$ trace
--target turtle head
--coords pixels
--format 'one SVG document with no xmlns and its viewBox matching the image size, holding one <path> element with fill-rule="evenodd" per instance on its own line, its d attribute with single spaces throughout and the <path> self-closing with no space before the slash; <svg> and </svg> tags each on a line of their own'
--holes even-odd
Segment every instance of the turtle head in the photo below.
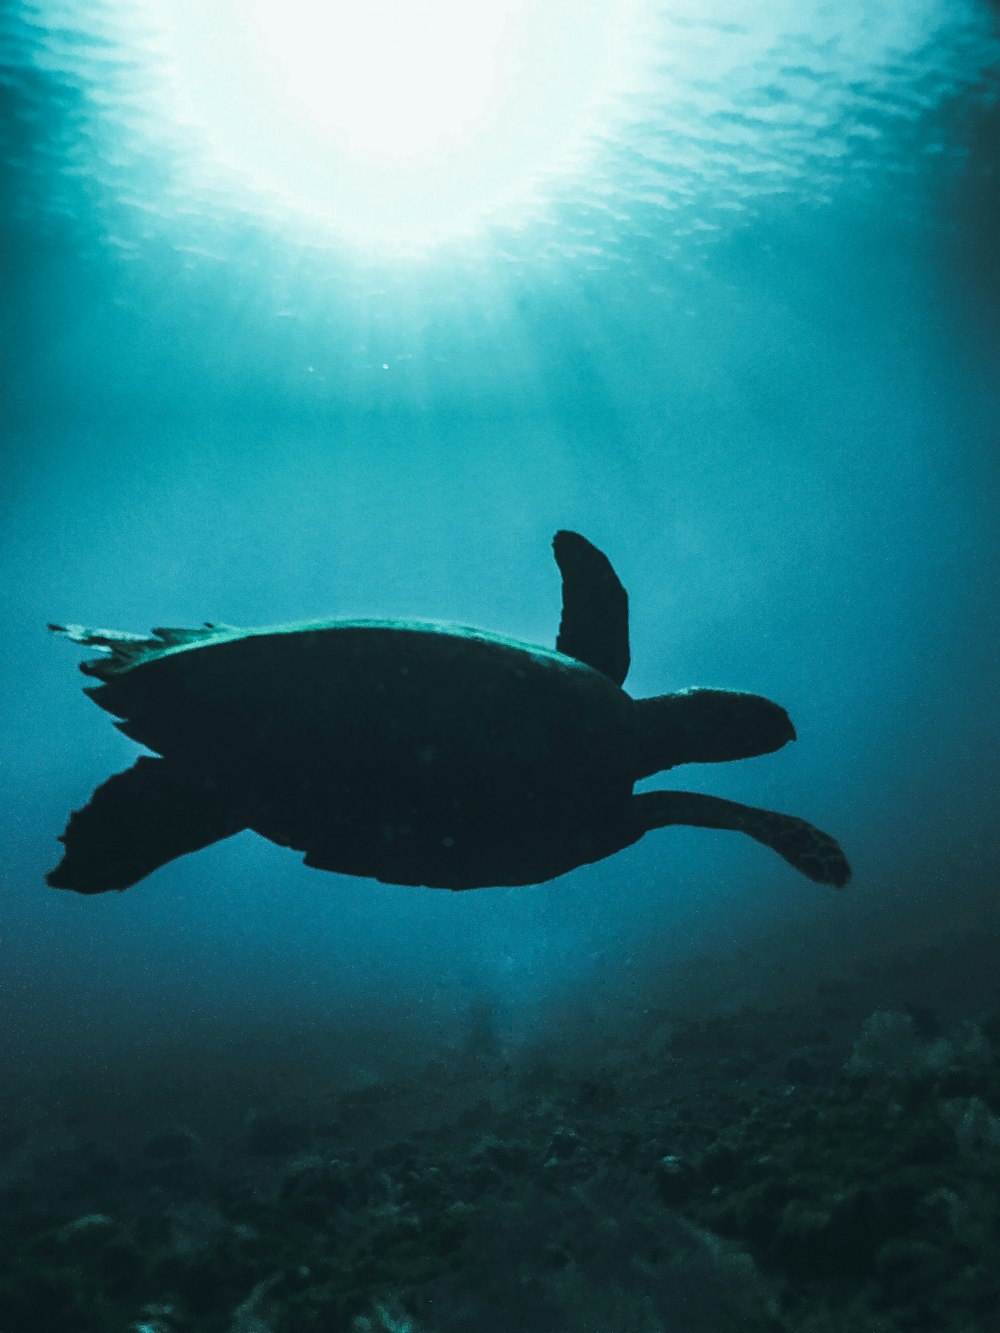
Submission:
<svg viewBox="0 0 1000 1333">
<path fill-rule="evenodd" d="M 708 763 L 742 759 L 773 752 L 795 738 L 795 729 L 786 711 L 774 702 L 759 696 L 732 691 L 695 688 L 672 694 L 636 701 L 637 725 L 637 780 L 682 763 Z"/>
</svg>

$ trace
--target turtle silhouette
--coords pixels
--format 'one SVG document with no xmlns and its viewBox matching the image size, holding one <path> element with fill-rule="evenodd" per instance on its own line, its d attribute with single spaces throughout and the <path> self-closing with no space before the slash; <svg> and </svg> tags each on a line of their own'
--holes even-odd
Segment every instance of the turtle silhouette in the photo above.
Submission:
<svg viewBox="0 0 1000 1333">
<path fill-rule="evenodd" d="M 98 787 L 86 807 L 72 814 L 63 837 L 64 857 L 46 879 L 51 886 L 87 893 L 126 889 L 169 861 L 247 829 L 302 853 L 307 866 L 399 884 L 458 889 L 539 883 L 614 854 L 654 829 L 677 824 L 739 831 L 766 845 L 814 881 L 843 887 L 851 871 L 835 840 L 801 819 L 705 795 L 677 790 L 632 792 L 638 780 L 683 763 L 728 761 L 773 752 L 796 736 L 783 708 L 757 695 L 701 688 L 636 700 L 621 689 L 629 666 L 628 597 L 606 556 L 576 532 L 560 531 L 552 543 L 562 578 L 562 618 L 554 651 L 485 631 L 433 622 L 333 620 L 248 629 L 208 623 L 200 629 L 155 628 L 150 636 L 71 625 L 49 627 L 105 654 L 80 666 L 100 683 L 85 690 L 127 736 L 154 751 Z"/>
</svg>

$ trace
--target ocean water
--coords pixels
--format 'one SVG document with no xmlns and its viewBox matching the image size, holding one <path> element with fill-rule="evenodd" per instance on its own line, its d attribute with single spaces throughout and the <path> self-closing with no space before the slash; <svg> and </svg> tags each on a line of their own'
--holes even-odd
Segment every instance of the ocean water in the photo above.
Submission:
<svg viewBox="0 0 1000 1333">
<path fill-rule="evenodd" d="M 9 3 L 0 14 L 2 434 L 0 589 L 8 671 L 0 702 L 3 915 L 0 919 L 0 1333 L 374 1330 L 647 1333 L 738 1329 L 986 1332 L 996 1326 L 1000 1151 L 996 717 L 1000 420 L 1000 18 L 987 0 L 587 3 L 498 6 L 493 29 L 474 30 L 457 7 L 427 4 L 425 24 L 381 4 L 375 34 L 347 21 L 348 7 L 120 4 Z M 634 697 L 702 686 L 759 693 L 789 709 L 799 740 L 772 755 L 644 779 L 805 817 L 840 840 L 855 872 L 845 891 L 811 883 L 761 845 L 727 831 L 671 827 L 542 885 L 451 893 L 305 869 L 300 855 L 246 832 L 170 863 L 124 893 L 82 895 L 46 887 L 68 814 L 138 752 L 80 692 L 76 649 L 46 633 L 48 621 L 124 629 L 368 617 L 456 622 L 554 648 L 561 592 L 550 541 L 558 529 L 579 531 L 608 555 L 629 594 Z M 498 41 L 511 39 L 512 92 L 496 91 L 468 144 L 452 134 L 449 109 Z M 346 150 L 305 92 L 346 85 L 356 74 L 354 138 Z M 363 71 L 398 61 L 378 96 Z M 428 166 L 420 133 L 452 145 Z M 386 112 L 393 81 L 411 102 Z M 446 32 L 451 59 L 429 68 Z"/>
</svg>

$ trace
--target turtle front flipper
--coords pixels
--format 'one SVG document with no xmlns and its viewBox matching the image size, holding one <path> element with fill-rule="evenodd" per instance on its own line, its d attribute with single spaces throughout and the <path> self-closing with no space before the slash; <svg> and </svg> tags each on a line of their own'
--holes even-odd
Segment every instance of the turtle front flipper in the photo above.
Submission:
<svg viewBox="0 0 1000 1333">
<path fill-rule="evenodd" d="M 553 540 L 554 553 L 562 578 L 562 615 L 556 646 L 558 651 L 598 670 L 620 686 L 625 680 L 630 662 L 628 619 L 628 596 L 607 557 L 587 540 L 575 532 L 560 530 Z"/>
<path fill-rule="evenodd" d="M 769 847 L 811 880 L 840 888 L 847 884 L 851 875 L 850 867 L 840 846 L 832 837 L 800 818 L 749 806 L 704 794 L 679 791 L 647 792 L 633 797 L 633 810 L 644 832 L 669 825 L 685 825 L 739 831 Z"/>
<path fill-rule="evenodd" d="M 115 775 L 96 789 L 88 805 L 72 814 L 62 839 L 66 849 L 60 864 L 45 877 L 49 886 L 89 894 L 127 888 L 171 860 L 239 832 L 245 824 L 229 815 L 206 785 L 189 780 L 161 758 L 141 757 L 130 769 Z"/>
</svg>

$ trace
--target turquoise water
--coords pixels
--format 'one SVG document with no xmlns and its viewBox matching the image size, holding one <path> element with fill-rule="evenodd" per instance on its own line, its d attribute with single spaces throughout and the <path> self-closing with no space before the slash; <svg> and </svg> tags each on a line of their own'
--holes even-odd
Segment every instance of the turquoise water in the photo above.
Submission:
<svg viewBox="0 0 1000 1333">
<path fill-rule="evenodd" d="M 314 1038 L 347 1082 L 451 1049 L 480 1019 L 508 1055 L 541 1040 L 566 1049 L 600 1031 L 624 1042 L 641 1015 L 673 1003 L 712 1013 L 790 999 L 860 963 L 888 978 L 888 960 L 964 929 L 995 939 L 997 442 L 1000 437 L 996 9 L 981 2 L 792 4 L 652 4 L 580 10 L 579 23 L 614 19 L 586 56 L 614 47 L 590 102 L 541 105 L 522 173 L 462 188 L 446 210 L 359 225 L 328 162 L 306 179 L 251 169 L 251 151 L 178 94 L 177 38 L 154 6 L 12 4 L 0 18 L 4 202 L 2 600 L 9 668 L 0 736 L 8 826 L 2 861 L 6 1064 L 30 1080 L 181 1040 L 187 1069 L 205 1068 L 219 1048 L 270 1049 Z M 809 818 L 841 839 L 856 871 L 846 894 L 812 886 L 758 845 L 722 832 L 665 828 L 618 855 L 537 888 L 448 895 L 323 874 L 249 833 L 173 863 L 128 893 L 86 899 L 44 888 L 66 815 L 136 752 L 81 695 L 71 651 L 44 635 L 49 620 L 145 631 L 152 625 L 275 624 L 330 617 L 455 621 L 553 648 L 561 609 L 550 538 L 560 527 L 581 531 L 610 556 L 631 597 L 632 694 L 640 697 L 696 685 L 755 691 L 788 707 L 800 740 L 769 758 L 685 771 L 683 786 Z M 252 117 L 260 70 L 240 82 L 220 3 L 211 69 L 235 125 Z M 322 153 L 309 130 L 287 154 L 299 169 Z M 116 1096 L 146 1096 L 154 1076 L 135 1069 Z M 889 1002 L 876 985 L 867 1012 Z"/>
</svg>

